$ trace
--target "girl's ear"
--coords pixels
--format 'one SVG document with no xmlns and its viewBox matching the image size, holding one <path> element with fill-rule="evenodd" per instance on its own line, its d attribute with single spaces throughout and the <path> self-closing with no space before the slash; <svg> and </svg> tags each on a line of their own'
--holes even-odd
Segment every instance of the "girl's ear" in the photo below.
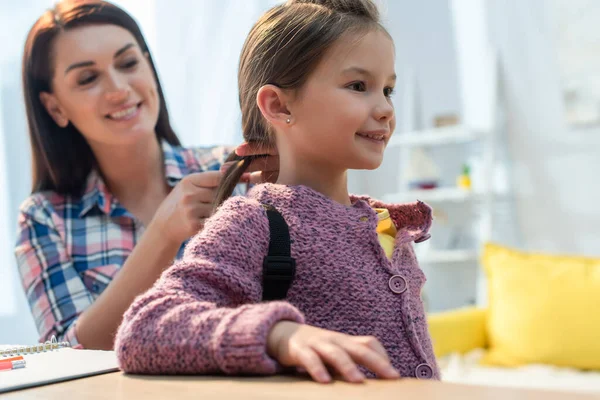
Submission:
<svg viewBox="0 0 600 400">
<path fill-rule="evenodd" d="M 257 94 L 257 104 L 263 116 L 269 123 L 275 127 L 289 125 L 292 121 L 292 115 L 288 109 L 289 95 L 282 89 L 274 85 L 269 84 L 260 88 Z"/>
</svg>

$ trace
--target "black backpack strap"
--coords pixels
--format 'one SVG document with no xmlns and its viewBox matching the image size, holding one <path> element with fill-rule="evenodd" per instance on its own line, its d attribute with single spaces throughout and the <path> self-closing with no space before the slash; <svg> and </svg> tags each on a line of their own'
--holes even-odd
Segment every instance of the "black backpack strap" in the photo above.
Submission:
<svg viewBox="0 0 600 400">
<path fill-rule="evenodd" d="M 291 257 L 291 245 L 288 225 L 283 217 L 276 208 L 270 205 L 262 204 L 266 211 L 269 222 L 270 238 L 268 253 L 263 262 L 263 301 L 281 300 L 285 298 L 293 280 L 295 275 L 296 265 L 295 259 Z"/>
</svg>

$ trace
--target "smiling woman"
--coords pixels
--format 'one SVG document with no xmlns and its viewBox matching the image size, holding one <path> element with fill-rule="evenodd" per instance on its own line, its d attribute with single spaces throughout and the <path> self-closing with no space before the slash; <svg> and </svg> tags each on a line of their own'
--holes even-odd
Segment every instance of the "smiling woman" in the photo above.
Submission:
<svg viewBox="0 0 600 400">
<path fill-rule="evenodd" d="M 184 244 L 203 227 L 205 219 L 211 215 L 216 188 L 221 180 L 221 168 L 232 148 L 217 147 L 188 149 L 182 147 L 171 126 L 164 96 L 150 52 L 137 24 L 126 12 L 108 2 L 93 0 L 64 0 L 40 17 L 29 32 L 23 56 L 23 84 L 33 159 L 32 195 L 21 205 L 15 252 L 22 283 L 42 341 L 53 335 L 72 344 L 90 348 L 113 348 L 113 337 L 124 312 L 136 296 L 145 291 L 181 252 Z M 250 166 L 250 171 L 260 171 L 276 178 L 279 160 L 273 150 L 243 145 L 236 150 L 241 154 L 268 156 Z"/>
<path fill-rule="evenodd" d="M 108 146 L 121 145 L 130 145 L 139 141 L 143 135 L 152 135 L 159 117 L 160 101 L 157 84 L 150 64 L 146 58 L 150 56 L 146 51 L 142 50 L 131 33 L 125 29 L 114 25 L 101 25 L 76 28 L 62 33 L 54 43 L 53 52 L 56 61 L 54 67 L 56 72 L 52 83 L 53 93 L 43 92 L 39 95 L 45 107 L 60 128 L 65 128 L 71 123 L 77 128 L 97 156 L 102 155 Z M 168 128 L 165 135 L 174 136 L 173 131 Z M 163 119 L 168 117 L 165 109 Z"/>
<path fill-rule="evenodd" d="M 65 1 L 58 4 L 54 11 L 45 13 L 36 23 L 30 32 L 25 50 L 23 64 L 23 75 L 29 124 L 33 138 L 34 164 L 33 190 L 55 190 L 76 195 L 82 188 L 95 160 L 99 155 L 92 152 L 92 148 L 125 140 L 107 124 L 106 116 L 122 107 L 124 96 L 131 102 L 131 96 L 148 98 L 146 118 L 139 118 L 141 124 L 151 127 L 145 130 L 173 145 L 180 144 L 170 124 L 168 113 L 153 61 L 138 27 L 132 18 L 117 7 L 101 2 L 89 2 L 85 5 L 76 6 L 74 1 Z M 53 64 L 46 62 L 52 58 Z M 65 146 L 68 141 L 72 146 Z"/>
</svg>

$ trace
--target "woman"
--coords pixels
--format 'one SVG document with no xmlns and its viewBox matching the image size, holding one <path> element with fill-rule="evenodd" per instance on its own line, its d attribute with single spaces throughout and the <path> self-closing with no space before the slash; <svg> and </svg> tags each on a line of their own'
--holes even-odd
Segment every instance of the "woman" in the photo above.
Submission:
<svg viewBox="0 0 600 400">
<path fill-rule="evenodd" d="M 114 336 L 123 314 L 135 297 L 147 290 L 179 253 L 185 242 L 202 228 L 204 219 L 210 215 L 224 160 L 232 149 L 218 148 L 184 149 L 171 127 L 165 100 L 149 50 L 137 24 L 125 11 L 105 1 L 65 0 L 41 16 L 28 35 L 23 56 L 23 82 L 33 158 L 33 194 L 21 205 L 15 253 L 22 281 L 42 341 L 54 336 L 75 346 L 97 349 L 112 349 Z M 256 161 L 253 170 L 262 170 L 258 178 L 277 174 L 278 160 L 274 153 Z M 248 155 L 272 152 L 245 144 L 237 148 L 237 154 Z"/>
</svg>

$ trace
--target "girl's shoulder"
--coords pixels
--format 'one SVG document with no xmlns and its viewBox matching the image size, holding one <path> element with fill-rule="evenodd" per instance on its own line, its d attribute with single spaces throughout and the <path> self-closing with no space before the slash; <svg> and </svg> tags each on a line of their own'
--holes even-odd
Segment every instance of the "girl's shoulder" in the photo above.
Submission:
<svg viewBox="0 0 600 400">
<path fill-rule="evenodd" d="M 204 227 L 190 242 L 186 247 L 184 259 L 188 258 L 193 254 L 206 254 L 215 252 L 221 254 L 246 254 L 249 258 L 250 254 L 263 254 L 268 247 L 269 237 L 269 224 L 265 209 L 257 200 L 241 196 L 234 196 L 226 200 L 205 223 Z"/>
<path fill-rule="evenodd" d="M 213 215 L 206 223 L 206 229 L 214 225 L 244 226 L 251 227 L 268 226 L 268 221 L 265 206 L 255 198 L 240 195 L 238 196 L 233 196 L 224 201 L 222 205 L 218 207 Z"/>
</svg>

